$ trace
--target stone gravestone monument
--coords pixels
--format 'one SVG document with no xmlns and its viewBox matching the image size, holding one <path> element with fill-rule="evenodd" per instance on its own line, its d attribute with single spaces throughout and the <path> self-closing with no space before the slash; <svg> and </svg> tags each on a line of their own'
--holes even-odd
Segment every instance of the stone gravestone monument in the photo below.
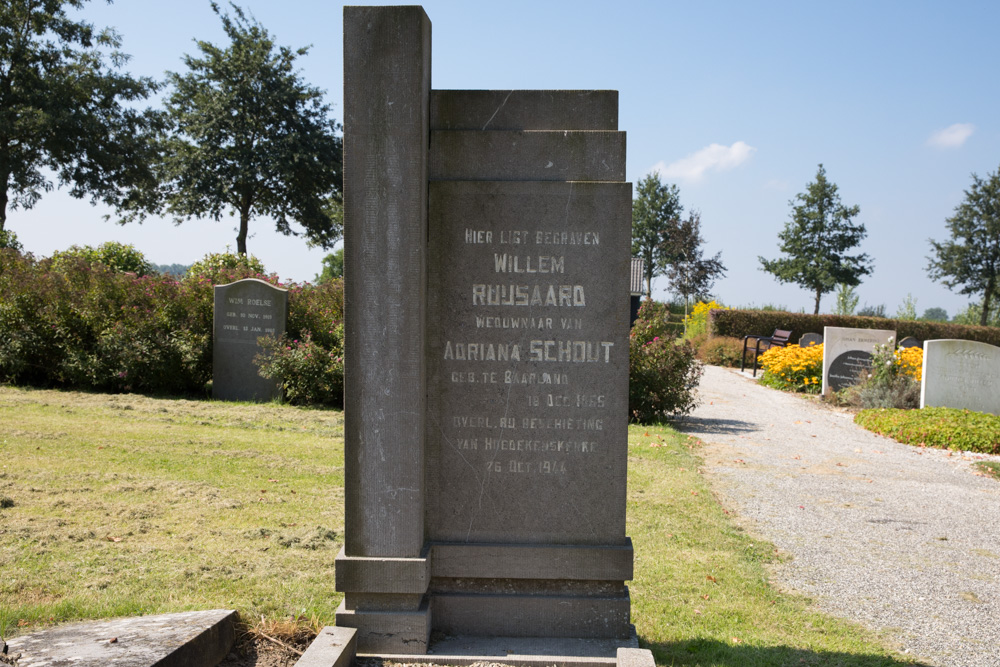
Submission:
<svg viewBox="0 0 1000 667">
<path fill-rule="evenodd" d="M 260 377 L 252 358 L 261 351 L 256 340 L 262 336 L 280 337 L 285 331 L 288 314 L 288 292 L 257 279 L 246 279 L 225 285 L 216 285 L 214 290 L 213 381 L 213 397 L 222 400 L 247 401 L 270 401 L 280 396 L 280 386 L 274 381 Z"/>
<path fill-rule="evenodd" d="M 857 383 L 860 379 L 871 367 L 872 353 L 879 344 L 894 345 L 896 331 L 890 330 L 861 329 L 838 327 L 824 327 L 823 375 L 822 394 L 827 395 Z"/>
<path fill-rule="evenodd" d="M 345 7 L 345 511 L 345 545 L 336 562 L 336 585 L 345 595 L 336 623 L 357 628 L 360 654 L 441 654 L 451 644 L 467 656 L 485 650 L 477 638 L 506 637 L 500 656 L 534 638 L 577 640 L 605 650 L 636 645 L 626 582 L 632 575 L 632 546 L 625 532 L 627 436 L 628 342 L 631 185 L 625 181 L 625 136 L 617 130 L 616 91 L 432 91 L 430 87 L 430 22 L 420 7 Z"/>
<path fill-rule="evenodd" d="M 822 335 L 815 333 L 805 333 L 800 338 L 798 343 L 800 347 L 810 347 L 816 345 L 823 344 L 824 339 Z"/>
<path fill-rule="evenodd" d="M 1000 348 L 985 343 L 963 340 L 944 339 L 940 340 L 929 340 L 924 343 L 920 407 L 946 407 L 966 409 L 1000 415 Z"/>
</svg>

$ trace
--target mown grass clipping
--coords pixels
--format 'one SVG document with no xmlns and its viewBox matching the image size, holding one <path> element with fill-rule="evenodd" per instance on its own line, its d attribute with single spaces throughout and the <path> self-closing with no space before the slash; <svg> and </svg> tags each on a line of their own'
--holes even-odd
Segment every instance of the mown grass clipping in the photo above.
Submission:
<svg viewBox="0 0 1000 667">
<path fill-rule="evenodd" d="M 341 597 L 334 588 L 334 560 L 343 542 L 343 412 L 291 407 L 0 388 L 0 632 L 5 638 L 64 621 L 211 608 L 235 608 L 248 623 L 274 624 L 299 621 L 312 628 L 333 624 Z M 714 496 L 700 469 L 699 442 L 664 426 L 629 429 L 628 531 L 635 548 L 635 575 L 630 584 L 633 617 L 642 645 L 651 648 L 660 665 L 750 665 L 819 664 L 870 667 L 909 664 L 871 632 L 817 612 L 807 599 L 779 592 L 768 580 L 768 565 L 784 558 L 771 544 L 746 534 Z"/>
</svg>

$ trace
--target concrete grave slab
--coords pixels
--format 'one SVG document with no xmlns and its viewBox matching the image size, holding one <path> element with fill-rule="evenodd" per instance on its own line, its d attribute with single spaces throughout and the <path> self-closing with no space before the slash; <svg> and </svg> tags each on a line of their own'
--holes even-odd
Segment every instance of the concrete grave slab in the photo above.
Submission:
<svg viewBox="0 0 1000 667">
<path fill-rule="evenodd" d="M 877 346 L 882 344 L 894 346 L 896 333 L 894 330 L 860 329 L 840 327 L 824 327 L 823 340 L 824 344 L 822 394 L 827 395 L 857 383 L 862 375 L 871 367 L 872 354 Z"/>
<path fill-rule="evenodd" d="M 979 342 L 953 339 L 925 340 L 922 374 L 920 407 L 943 407 L 958 408 L 1000 415 L 1000 347 Z"/>
<path fill-rule="evenodd" d="M 239 618 L 233 610 L 208 610 L 67 624 L 8 640 L 8 656 L 20 654 L 18 667 L 154 667 L 214 667 L 228 654 L 235 641 L 235 624 Z"/>
<path fill-rule="evenodd" d="M 326 626 L 320 632 L 300 658 L 295 664 L 295 667 L 350 667 L 354 659 L 356 651 L 356 630 L 352 628 Z"/>
</svg>

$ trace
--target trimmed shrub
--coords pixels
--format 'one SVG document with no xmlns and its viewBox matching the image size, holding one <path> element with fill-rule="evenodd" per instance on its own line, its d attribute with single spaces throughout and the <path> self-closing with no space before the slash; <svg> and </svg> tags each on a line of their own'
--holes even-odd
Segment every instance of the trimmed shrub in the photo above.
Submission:
<svg viewBox="0 0 1000 667">
<path fill-rule="evenodd" d="M 278 339 L 263 337 L 257 340 L 264 350 L 253 359 L 262 377 L 280 381 L 285 400 L 292 404 L 341 406 L 343 402 L 344 376 L 343 354 L 341 348 L 329 350 L 315 343 L 310 333 L 305 331 L 301 340 L 292 338 L 285 334 Z M 343 333 L 342 325 L 338 325 L 336 333 L 342 341 Z"/>
<path fill-rule="evenodd" d="M 962 409 L 929 407 L 918 410 L 873 409 L 860 412 L 855 418 L 855 422 L 869 430 L 907 444 L 936 447 L 960 451 L 972 451 L 1000 455 L 1000 416 L 974 412 Z"/>
<path fill-rule="evenodd" d="M 922 341 L 936 339 L 960 339 L 978 341 L 1000 346 L 1000 328 L 961 325 L 919 320 L 896 320 L 872 317 L 833 315 L 818 315 L 783 312 L 748 310 L 716 310 L 709 312 L 710 331 L 712 336 L 725 336 L 739 338 L 748 335 L 770 336 L 776 328 L 792 330 L 792 339 L 797 340 L 804 333 L 822 333 L 824 326 L 896 330 L 898 339 L 910 336 Z"/>
<path fill-rule="evenodd" d="M 697 356 L 704 363 L 713 365 L 733 367 L 741 366 L 741 358 L 743 354 L 743 342 L 739 339 L 726 337 L 705 338 L 698 346 Z M 752 364 L 752 350 L 748 350 L 746 362 Z"/>
<path fill-rule="evenodd" d="M 695 348 L 690 342 L 679 339 L 669 326 L 669 306 L 646 299 L 640 308 L 638 317 L 630 333 L 629 402 L 630 421 L 652 423 L 689 413 L 696 405 L 695 390 L 702 373 L 702 366 L 695 358 Z"/>
</svg>

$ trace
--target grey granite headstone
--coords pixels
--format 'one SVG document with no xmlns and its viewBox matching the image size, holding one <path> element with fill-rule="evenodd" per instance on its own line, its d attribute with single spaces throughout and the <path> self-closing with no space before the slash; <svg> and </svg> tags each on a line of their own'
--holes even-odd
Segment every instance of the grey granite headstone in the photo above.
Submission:
<svg viewBox="0 0 1000 667">
<path fill-rule="evenodd" d="M 213 397 L 222 400 L 247 401 L 269 401 L 280 397 L 280 383 L 260 376 L 252 359 L 262 351 L 257 341 L 262 336 L 280 337 L 285 332 L 288 314 L 288 292 L 258 279 L 246 279 L 225 285 L 214 286 Z"/>
<path fill-rule="evenodd" d="M 824 327 L 823 374 L 822 394 L 826 395 L 857 383 L 863 378 L 861 373 L 871 366 L 871 355 L 879 345 L 894 346 L 896 332 L 892 330 L 861 329 L 837 327 Z"/>
<path fill-rule="evenodd" d="M 625 136 L 618 131 L 616 91 L 430 91 L 430 24 L 420 7 L 345 7 L 345 306 L 346 312 L 345 547 L 336 561 L 336 588 L 346 594 L 336 624 L 357 628 L 358 654 L 421 654 L 428 651 L 431 636 L 606 639 L 620 646 L 634 646 L 627 581 L 633 576 L 632 544 L 625 531 L 628 367 L 628 305 L 622 296 L 629 289 L 631 185 L 625 181 Z"/>
<path fill-rule="evenodd" d="M 924 345 L 920 407 L 944 407 L 959 408 L 1000 415 L 1000 348 L 984 343 L 964 340 L 944 339 L 926 341 Z"/>
<path fill-rule="evenodd" d="M 923 343 L 919 340 L 911 336 L 907 336 L 900 340 L 898 344 L 899 348 L 923 347 Z"/>
<path fill-rule="evenodd" d="M 815 345 L 822 344 L 824 340 L 822 334 L 812 333 L 805 333 L 800 338 L 798 343 L 800 347 L 809 347 Z"/>
</svg>

